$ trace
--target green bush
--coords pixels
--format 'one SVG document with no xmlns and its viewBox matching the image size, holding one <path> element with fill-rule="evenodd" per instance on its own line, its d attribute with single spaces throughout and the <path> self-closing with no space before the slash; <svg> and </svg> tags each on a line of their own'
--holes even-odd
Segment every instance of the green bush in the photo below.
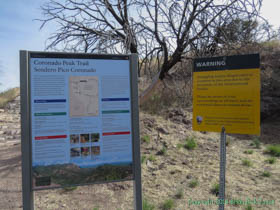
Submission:
<svg viewBox="0 0 280 210">
<path fill-rule="evenodd" d="M 149 200 L 143 199 L 143 207 L 142 205 L 143 209 L 144 210 L 154 210 L 155 208 L 155 206 L 148 201 Z"/>
<path fill-rule="evenodd" d="M 141 137 L 141 140 L 146 143 L 150 143 L 150 137 L 147 135 L 145 135 Z"/>
<path fill-rule="evenodd" d="M 264 161 L 270 164 L 274 164 L 276 162 L 276 158 L 274 157 L 270 157 L 272 158 L 268 158 L 268 159 Z"/>
<path fill-rule="evenodd" d="M 268 171 L 264 171 L 262 174 L 262 176 L 266 177 L 270 177 L 271 175 L 272 174 Z"/>
<path fill-rule="evenodd" d="M 192 138 L 188 138 L 187 137 L 186 142 L 184 146 L 186 149 L 191 150 L 195 149 L 197 146 L 196 139 L 195 141 L 194 137 L 190 137 Z"/>
<path fill-rule="evenodd" d="M 151 154 L 148 158 L 149 161 L 155 161 L 156 160 L 155 156 Z"/>
<path fill-rule="evenodd" d="M 259 149 L 261 144 L 260 139 L 259 137 L 255 137 L 252 142 L 251 145 L 252 146 L 253 146 L 258 149 Z"/>
<path fill-rule="evenodd" d="M 167 200 L 163 203 L 162 208 L 164 210 L 170 210 L 174 208 L 175 207 L 175 203 L 174 200 L 170 199 Z"/>
<path fill-rule="evenodd" d="M 246 154 L 253 154 L 253 150 L 247 150 L 243 152 Z"/>
<path fill-rule="evenodd" d="M 271 155 L 276 157 L 280 157 L 280 145 L 271 145 L 267 146 L 267 147 L 265 152 Z"/>
<path fill-rule="evenodd" d="M 251 205 L 247 205 L 249 206 L 246 206 L 245 210 L 253 210 L 253 207 Z"/>
<path fill-rule="evenodd" d="M 198 186 L 198 184 L 199 184 L 197 179 L 195 179 L 191 181 L 189 185 L 189 187 L 194 188 Z"/>
<path fill-rule="evenodd" d="M 167 149 L 164 145 L 162 148 L 158 153 L 158 155 L 166 155 L 167 153 Z"/>
<path fill-rule="evenodd" d="M 144 155 L 142 155 L 141 157 L 141 161 L 142 165 L 146 160 L 148 158 Z"/>
<path fill-rule="evenodd" d="M 217 196 L 219 193 L 219 183 L 218 185 L 217 183 L 213 185 L 211 189 L 211 193 Z"/>
<path fill-rule="evenodd" d="M 251 167 L 252 166 L 252 162 L 248 159 L 243 159 L 242 161 L 242 165 L 249 167 Z"/>
</svg>

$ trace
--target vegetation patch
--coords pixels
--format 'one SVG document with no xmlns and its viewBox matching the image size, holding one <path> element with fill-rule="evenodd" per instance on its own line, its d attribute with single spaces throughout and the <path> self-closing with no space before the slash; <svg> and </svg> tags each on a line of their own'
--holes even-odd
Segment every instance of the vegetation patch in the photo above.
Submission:
<svg viewBox="0 0 280 210">
<path fill-rule="evenodd" d="M 276 158 L 274 157 L 272 157 L 267 159 L 264 161 L 270 164 L 274 164 L 276 162 Z"/>
<path fill-rule="evenodd" d="M 70 192 L 75 190 L 79 187 L 75 186 L 71 186 L 67 187 L 64 187 L 62 188 L 63 192 Z"/>
<path fill-rule="evenodd" d="M 175 195 L 175 198 L 179 199 L 183 198 L 184 192 L 182 188 L 178 189 Z"/>
<path fill-rule="evenodd" d="M 259 149 L 261 144 L 260 139 L 259 137 L 255 137 L 250 145 L 255 147 L 255 148 Z"/>
<path fill-rule="evenodd" d="M 155 156 L 151 154 L 148 158 L 149 161 L 155 161 L 156 160 Z"/>
<path fill-rule="evenodd" d="M 146 160 L 148 158 L 144 155 L 142 155 L 141 157 L 141 161 L 142 165 Z"/>
<path fill-rule="evenodd" d="M 253 207 L 251 205 L 247 205 L 245 209 L 246 210 L 253 210 Z"/>
<path fill-rule="evenodd" d="M 145 135 L 141 137 L 141 141 L 146 143 L 150 143 L 150 137 L 147 135 Z"/>
<path fill-rule="evenodd" d="M 194 137 L 190 137 L 186 139 L 186 144 L 185 142 L 184 148 L 189 149 L 187 150 L 192 150 L 196 148 L 197 146 L 197 145 L 196 141 Z"/>
<path fill-rule="evenodd" d="M 198 184 L 199 184 L 197 179 L 195 179 L 191 181 L 189 185 L 190 188 L 194 188 L 198 186 Z"/>
<path fill-rule="evenodd" d="M 155 208 L 156 207 L 147 200 L 148 199 L 143 199 L 143 207 L 142 205 L 143 210 L 154 210 Z"/>
<path fill-rule="evenodd" d="M 252 162 L 248 159 L 243 159 L 242 161 L 242 165 L 249 167 L 251 167 L 252 166 Z"/>
<path fill-rule="evenodd" d="M 247 150 L 243 152 L 246 154 L 253 154 L 253 150 Z"/>
<path fill-rule="evenodd" d="M 15 99 L 19 94 L 19 88 L 12 88 L 10 89 L 9 89 L 0 93 L 0 108 L 4 108 L 6 104 Z"/>
<path fill-rule="evenodd" d="M 174 200 L 170 199 L 167 200 L 163 203 L 162 208 L 164 210 L 170 210 L 174 208 L 175 207 L 175 203 Z"/>
<path fill-rule="evenodd" d="M 270 177 L 271 175 L 272 174 L 268 171 L 264 171 L 262 174 L 263 177 Z"/>
<path fill-rule="evenodd" d="M 265 153 L 269 154 L 275 157 L 280 157 L 280 145 L 271 145 L 267 146 L 267 147 L 265 151 Z"/>
<path fill-rule="evenodd" d="M 180 149 L 184 147 L 184 145 L 180 143 L 179 143 L 175 146 L 179 149 Z"/>
<path fill-rule="evenodd" d="M 159 150 L 157 154 L 160 155 L 166 155 L 167 153 L 167 149 L 164 145 L 160 151 Z"/>
<path fill-rule="evenodd" d="M 211 189 L 211 193 L 217 196 L 219 195 L 219 183 L 218 185 L 217 183 L 213 185 Z"/>
</svg>

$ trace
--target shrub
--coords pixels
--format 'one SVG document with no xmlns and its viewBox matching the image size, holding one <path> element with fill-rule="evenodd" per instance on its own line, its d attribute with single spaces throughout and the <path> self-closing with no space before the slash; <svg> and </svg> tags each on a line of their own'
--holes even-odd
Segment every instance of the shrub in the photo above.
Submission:
<svg viewBox="0 0 280 210">
<path fill-rule="evenodd" d="M 276 162 L 276 158 L 274 157 L 270 157 L 272 158 L 268 158 L 268 159 L 264 161 L 270 164 L 274 164 Z"/>
<path fill-rule="evenodd" d="M 190 137 L 192 138 L 187 138 L 186 140 L 186 144 L 184 146 L 186 149 L 191 150 L 195 149 L 197 146 L 197 144 L 194 138 L 195 137 Z"/>
<path fill-rule="evenodd" d="M 150 143 L 150 137 L 147 135 L 145 135 L 141 137 L 141 140 L 146 143 Z"/>
<path fill-rule="evenodd" d="M 155 206 L 153 204 L 149 203 L 149 201 L 145 199 L 143 199 L 143 210 L 154 210 L 155 208 Z"/>
<path fill-rule="evenodd" d="M 0 108 L 4 108 L 7 103 L 15 99 L 15 97 L 19 95 L 19 88 L 13 88 L 9 89 L 0 93 Z"/>
<path fill-rule="evenodd" d="M 198 186 L 198 181 L 199 180 L 195 179 L 191 181 L 189 185 L 189 187 L 194 188 L 197 186 Z"/>
<path fill-rule="evenodd" d="M 243 159 L 242 161 L 242 165 L 249 167 L 251 167 L 252 166 L 252 162 L 248 159 Z"/>
<path fill-rule="evenodd" d="M 213 185 L 211 189 L 211 193 L 217 196 L 218 196 L 219 192 L 219 183 L 218 185 L 217 183 Z"/>
<path fill-rule="evenodd" d="M 246 206 L 245 210 L 253 210 L 253 207 L 251 205 L 247 205 L 249 206 Z"/>
<path fill-rule="evenodd" d="M 183 198 L 184 192 L 182 188 L 178 189 L 175 195 L 176 198 L 179 199 Z"/>
<path fill-rule="evenodd" d="M 141 157 L 141 161 L 142 165 L 146 160 L 148 158 L 144 155 L 142 155 Z"/>
<path fill-rule="evenodd" d="M 174 200 L 170 199 L 167 200 L 163 203 L 162 208 L 164 210 L 170 210 L 174 208 L 175 204 Z"/>
<path fill-rule="evenodd" d="M 280 157 L 280 145 L 271 145 L 267 146 L 267 147 L 265 152 L 271 155 L 276 157 Z"/>
<path fill-rule="evenodd" d="M 262 174 L 262 176 L 266 177 L 270 177 L 271 175 L 272 174 L 268 171 L 264 171 Z"/>
<path fill-rule="evenodd" d="M 253 150 L 247 150 L 243 152 L 246 154 L 253 154 Z"/>
<path fill-rule="evenodd" d="M 149 161 L 155 161 L 156 159 L 154 155 L 150 155 L 148 158 Z"/>
<path fill-rule="evenodd" d="M 158 155 L 166 155 L 167 153 L 167 149 L 164 145 L 162 148 L 158 153 Z"/>
<path fill-rule="evenodd" d="M 253 146 L 258 149 L 260 148 L 260 143 L 261 145 L 260 138 L 259 137 L 255 137 L 252 142 L 251 145 L 252 146 Z"/>
</svg>

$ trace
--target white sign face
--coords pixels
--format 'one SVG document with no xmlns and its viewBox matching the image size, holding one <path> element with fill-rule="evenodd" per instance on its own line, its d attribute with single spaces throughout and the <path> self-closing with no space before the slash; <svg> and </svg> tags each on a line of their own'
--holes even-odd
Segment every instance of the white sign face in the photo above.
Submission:
<svg viewBox="0 0 280 210">
<path fill-rule="evenodd" d="M 30 68 L 30 89 L 32 148 L 33 189 L 49 188 L 50 187 L 83 184 L 105 181 L 129 179 L 133 179 L 132 166 L 133 162 L 132 153 L 130 76 L 130 64 L 128 56 L 124 56 L 108 58 L 108 56 L 98 57 L 81 56 L 76 57 L 62 54 L 47 56 L 50 54 L 31 53 L 29 62 Z"/>
</svg>

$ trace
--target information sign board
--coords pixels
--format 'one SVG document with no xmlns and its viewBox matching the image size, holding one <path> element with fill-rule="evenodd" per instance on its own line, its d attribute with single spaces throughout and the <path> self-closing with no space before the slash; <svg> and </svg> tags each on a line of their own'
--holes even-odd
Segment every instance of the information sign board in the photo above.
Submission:
<svg viewBox="0 0 280 210">
<path fill-rule="evenodd" d="M 258 54 L 251 54 L 249 55 L 245 55 L 221 57 L 203 58 L 195 59 L 194 63 L 193 82 L 193 130 L 200 131 L 204 131 L 221 132 L 222 127 L 226 127 L 227 133 L 250 134 L 260 135 L 260 79 L 259 56 Z"/>
<path fill-rule="evenodd" d="M 133 180 L 133 155 L 132 126 L 130 61 L 129 56 L 121 56 L 78 54 L 49 53 L 29 52 L 29 80 L 30 87 L 29 96 L 31 127 L 32 175 L 32 182 L 33 190 L 55 187 L 85 184 L 108 181 Z"/>
</svg>

